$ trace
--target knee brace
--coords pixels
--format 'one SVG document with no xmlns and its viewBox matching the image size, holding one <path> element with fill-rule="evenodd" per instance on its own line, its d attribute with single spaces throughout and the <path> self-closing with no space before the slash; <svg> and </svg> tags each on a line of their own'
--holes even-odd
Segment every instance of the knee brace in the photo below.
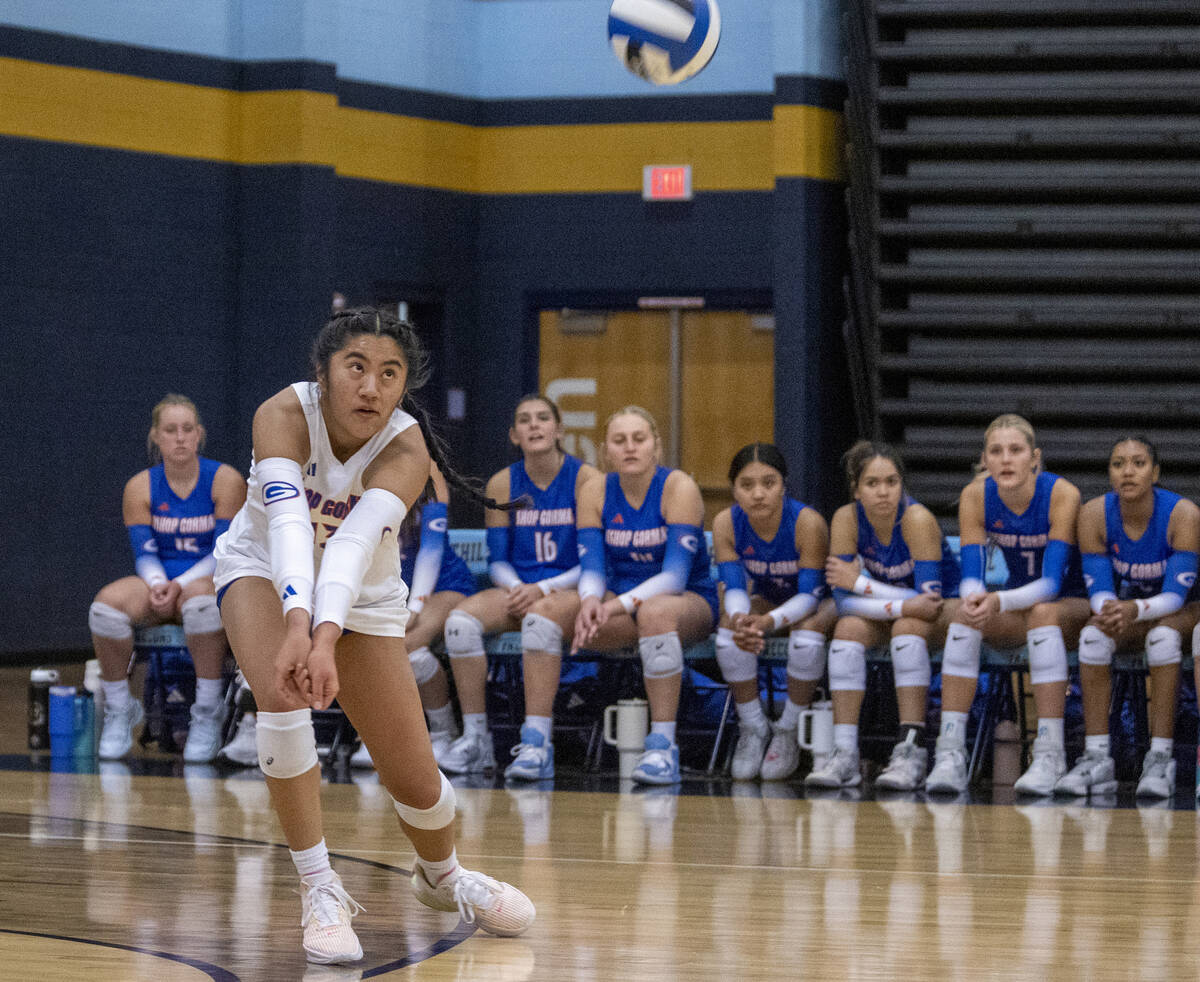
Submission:
<svg viewBox="0 0 1200 982">
<path fill-rule="evenodd" d="M 1163 625 L 1158 625 L 1147 634 L 1145 648 L 1148 666 L 1153 667 L 1180 663 L 1182 659 L 1182 639 L 1180 633 L 1176 630 Z"/>
<path fill-rule="evenodd" d="M 445 775 L 439 771 L 441 783 L 441 792 L 438 801 L 432 806 L 426 809 L 418 809 L 394 800 L 394 807 L 401 820 L 411 827 L 423 830 L 435 830 L 444 828 L 454 820 L 456 809 L 456 795 L 453 787 Z"/>
<path fill-rule="evenodd" d="M 530 612 L 523 618 L 521 628 L 521 641 L 523 651 L 548 653 L 556 655 L 561 654 L 563 643 L 563 632 L 561 627 L 554 621 L 542 615 Z"/>
<path fill-rule="evenodd" d="M 733 631 L 728 628 L 718 628 L 715 645 L 717 661 L 725 682 L 730 684 L 757 679 L 757 656 L 737 647 L 733 639 Z"/>
<path fill-rule="evenodd" d="M 641 638 L 638 645 L 643 667 L 643 677 L 648 678 L 661 678 L 681 674 L 683 666 L 682 647 L 678 634 L 674 631 L 662 634 Z"/>
<path fill-rule="evenodd" d="M 801 681 L 819 681 L 825 671 L 825 637 L 818 632 L 806 630 L 794 630 L 789 633 L 788 646 L 787 675 L 791 678 Z"/>
<path fill-rule="evenodd" d="M 1033 684 L 1053 683 L 1066 681 L 1068 677 L 1067 657 L 1061 629 L 1057 626 L 1049 625 L 1043 627 L 1035 628 L 1027 632 L 1030 675 Z"/>
<path fill-rule="evenodd" d="M 96 636 L 116 640 L 124 640 L 132 638 L 133 634 L 132 624 L 128 615 L 123 612 L 104 603 L 98 601 L 93 603 L 89 609 L 88 622 L 90 632 Z"/>
<path fill-rule="evenodd" d="M 1096 626 L 1090 624 L 1083 627 L 1080 634 L 1078 652 L 1079 662 L 1084 665 L 1095 666 L 1107 666 L 1111 665 L 1116 648 L 1116 642 Z"/>
<path fill-rule="evenodd" d="M 858 642 L 836 639 L 829 646 L 829 667 L 830 689 L 834 691 L 865 691 L 866 677 L 865 646 Z"/>
<path fill-rule="evenodd" d="M 258 712 L 255 731 L 260 768 L 269 778 L 288 779 L 307 772 L 318 763 L 315 737 L 311 717 L 311 709 L 306 708 L 282 713 Z"/>
<path fill-rule="evenodd" d="M 223 629 L 220 612 L 214 595 L 202 594 L 190 598 L 181 605 L 182 622 L 185 635 L 194 635 L 216 633 Z"/>
<path fill-rule="evenodd" d="M 482 622 L 472 615 L 459 610 L 453 610 L 447 618 L 444 629 L 444 639 L 448 655 L 452 658 L 465 657 L 485 657 Z"/>
<path fill-rule="evenodd" d="M 958 677 L 977 679 L 979 674 L 982 637 L 981 631 L 959 623 L 950 623 L 944 648 L 942 669 L 944 674 Z"/>
<path fill-rule="evenodd" d="M 899 635 L 891 639 L 890 648 L 896 687 L 928 687 L 931 679 L 931 671 L 927 645 L 924 638 L 914 635 Z"/>
<path fill-rule="evenodd" d="M 433 655 L 428 646 L 422 646 L 409 653 L 409 658 L 415 680 L 418 686 L 425 684 L 435 677 L 439 668 L 437 658 Z"/>
</svg>

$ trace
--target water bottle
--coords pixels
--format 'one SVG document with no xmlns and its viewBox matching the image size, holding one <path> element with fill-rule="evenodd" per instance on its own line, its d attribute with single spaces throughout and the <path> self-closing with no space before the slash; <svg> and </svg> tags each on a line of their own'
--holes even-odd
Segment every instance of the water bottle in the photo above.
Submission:
<svg viewBox="0 0 1200 982">
<path fill-rule="evenodd" d="M 95 659 L 90 659 L 85 664 L 83 687 L 91 695 L 93 702 L 95 725 L 95 741 L 98 746 L 103 720 L 104 694 L 101 678 L 100 663 Z"/>
<path fill-rule="evenodd" d="M 96 742 L 94 701 L 91 693 L 85 690 L 75 695 L 74 704 L 74 720 L 72 750 L 74 757 L 90 758 L 95 756 L 97 748 Z"/>
<path fill-rule="evenodd" d="M 49 729 L 49 688 L 59 682 L 58 670 L 38 668 L 31 671 L 29 687 L 28 722 L 28 747 L 32 750 L 47 750 L 50 744 Z"/>
</svg>

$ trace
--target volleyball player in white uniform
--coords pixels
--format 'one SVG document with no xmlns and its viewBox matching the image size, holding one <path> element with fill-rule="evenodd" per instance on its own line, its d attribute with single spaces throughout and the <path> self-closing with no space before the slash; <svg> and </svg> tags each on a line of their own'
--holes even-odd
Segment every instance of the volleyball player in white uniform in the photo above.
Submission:
<svg viewBox="0 0 1200 982">
<path fill-rule="evenodd" d="M 455 790 L 436 767 L 404 641 L 407 590 L 399 574 L 398 530 L 429 478 L 431 454 L 451 483 L 470 488 L 443 460 L 440 447 L 408 393 L 427 378 L 426 357 L 410 325 L 385 312 L 367 308 L 339 312 L 321 329 L 311 358 L 317 381 L 290 386 L 260 405 L 253 424 L 254 455 L 247 502 L 216 547 L 216 581 L 227 636 L 258 703 L 257 738 L 260 763 L 301 881 L 303 944 L 309 962 L 350 962 L 363 956 L 350 919 L 360 910 L 330 866 L 321 820 L 320 775 L 310 710 L 327 708 L 336 697 L 367 746 L 416 854 L 412 884 L 419 900 L 434 909 L 459 912 L 493 934 L 520 934 L 534 921 L 534 907 L 518 889 L 458 866 L 454 845 Z"/>
</svg>

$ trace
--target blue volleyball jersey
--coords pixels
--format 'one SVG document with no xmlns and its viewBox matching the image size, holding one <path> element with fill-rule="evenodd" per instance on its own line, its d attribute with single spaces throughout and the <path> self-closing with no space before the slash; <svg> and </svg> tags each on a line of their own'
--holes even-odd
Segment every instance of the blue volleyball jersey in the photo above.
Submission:
<svg viewBox="0 0 1200 982">
<path fill-rule="evenodd" d="M 660 466 L 656 471 L 641 507 L 636 509 L 629 504 L 620 485 L 618 473 L 607 474 L 602 519 L 605 542 L 606 574 L 608 588 L 619 594 L 632 589 L 662 571 L 668 536 L 668 525 L 662 514 L 662 492 L 670 470 Z M 700 545 L 694 554 L 685 589 L 703 595 L 716 610 L 717 595 L 706 542 L 702 537 Z"/>
<path fill-rule="evenodd" d="M 579 562 L 576 541 L 576 482 L 582 461 L 566 454 L 558 474 L 545 490 L 540 489 L 527 475 L 523 460 L 512 464 L 509 469 L 510 488 L 509 498 L 515 500 L 524 495 L 532 501 L 532 507 L 509 512 L 509 554 L 506 558 L 524 583 L 533 583 L 560 574 L 577 566 Z"/>
<path fill-rule="evenodd" d="M 985 481 L 984 518 L 988 544 L 1001 550 L 1008 570 L 1005 586 L 1009 589 L 1020 587 L 1041 578 L 1043 570 L 1043 556 L 1050 537 L 1050 507 L 1053 488 L 1059 477 L 1049 472 L 1039 472 L 1036 477 L 1035 492 L 1029 505 L 1021 515 L 1014 514 L 1001 500 L 994 479 L 989 476 Z M 1083 581 L 1078 547 L 1072 547 L 1059 596 L 1086 597 L 1086 590 Z"/>
<path fill-rule="evenodd" d="M 476 591 L 475 579 L 466 563 L 447 542 L 443 551 L 437 579 L 433 592 L 455 591 L 467 595 L 473 595 Z M 418 552 L 420 545 L 420 525 L 418 516 L 410 531 L 403 531 L 398 538 L 401 561 L 401 580 L 407 585 L 411 586 Z"/>
<path fill-rule="evenodd" d="M 800 557 L 795 545 L 795 530 L 798 517 L 806 505 L 785 495 L 780 522 L 776 534 L 768 543 L 755 532 L 745 511 L 735 503 L 731 509 L 736 552 L 746 572 L 752 594 L 763 597 L 774 606 L 779 606 L 797 594 L 797 577 L 800 567 Z"/>
<path fill-rule="evenodd" d="M 1131 540 L 1125 532 L 1117 492 L 1108 492 L 1104 498 L 1107 551 L 1113 570 L 1116 594 L 1120 600 L 1144 599 L 1161 593 L 1168 559 L 1174 551 L 1168 543 L 1168 526 L 1173 509 L 1181 498 L 1179 494 L 1156 487 L 1154 491 L 1154 508 L 1149 524 L 1139 540 Z"/>
<path fill-rule="evenodd" d="M 151 526 L 157 548 L 157 555 L 169 579 L 173 579 L 213 551 L 215 520 L 212 484 L 220 463 L 200 456 L 198 478 L 195 486 L 186 499 L 181 498 L 171 489 L 161 463 L 149 469 Z"/>
<path fill-rule="evenodd" d="M 862 562 L 864 570 L 871 578 L 894 586 L 915 589 L 915 564 L 902 533 L 902 520 L 907 508 L 916 503 L 910 496 L 903 496 L 898 507 L 890 541 L 886 546 L 880 541 L 861 503 L 856 501 L 857 527 L 857 553 Z M 943 597 L 958 597 L 961 570 L 958 561 L 944 536 L 941 541 L 940 579 Z"/>
</svg>

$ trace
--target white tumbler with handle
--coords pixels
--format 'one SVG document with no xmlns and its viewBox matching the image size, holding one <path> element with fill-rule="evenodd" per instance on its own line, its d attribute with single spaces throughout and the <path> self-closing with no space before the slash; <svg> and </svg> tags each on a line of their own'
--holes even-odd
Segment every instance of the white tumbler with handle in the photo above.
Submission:
<svg viewBox="0 0 1200 982">
<path fill-rule="evenodd" d="M 617 747 L 619 757 L 619 776 L 623 779 L 630 778 L 638 759 L 644 750 L 644 742 L 649 730 L 649 707 L 646 700 L 638 698 L 620 700 L 614 705 L 606 706 L 604 714 L 603 737 L 606 744 Z"/>
</svg>

